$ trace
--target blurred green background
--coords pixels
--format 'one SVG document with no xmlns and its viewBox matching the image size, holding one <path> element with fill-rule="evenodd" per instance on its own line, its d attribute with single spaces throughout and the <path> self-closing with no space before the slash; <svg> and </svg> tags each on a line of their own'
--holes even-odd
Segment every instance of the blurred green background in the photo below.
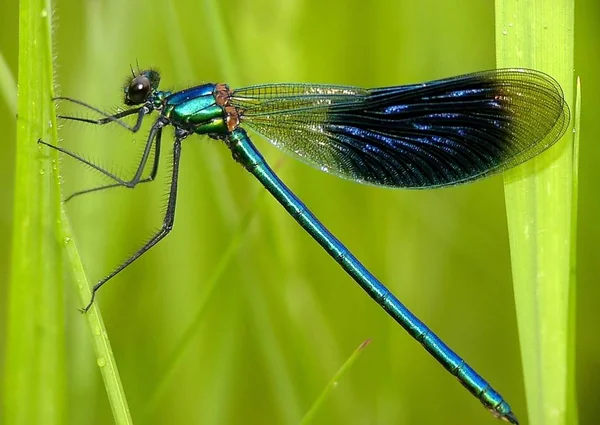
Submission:
<svg viewBox="0 0 600 425">
<path fill-rule="evenodd" d="M 495 420 L 364 293 L 232 159 L 224 145 L 207 138 L 191 137 L 184 142 L 178 210 L 173 234 L 102 289 L 99 298 L 135 424 L 297 424 L 338 368 L 362 341 L 373 340 L 316 415 L 314 424 L 493 424 Z M 209 1 L 92 1 L 60 0 L 55 2 L 55 54 L 57 93 L 91 102 L 107 111 L 119 105 L 130 64 L 160 69 L 163 88 L 177 89 L 204 82 L 228 82 L 232 87 L 270 82 L 312 82 L 375 86 L 404 84 L 494 67 L 494 3 L 479 0 L 375 1 L 222 1 L 217 11 Z M 412 192 L 363 186 L 329 176 L 284 156 L 262 139 L 255 142 L 290 187 L 351 250 L 422 319 L 503 393 L 522 419 L 526 411 L 513 298 L 501 177 L 446 190 Z M 600 413 L 600 362 L 598 262 L 600 168 L 594 164 L 600 154 L 598 122 L 600 2 L 581 0 L 576 9 L 576 73 L 583 81 L 578 258 L 577 379 L 581 424 L 595 424 Z M 166 159 L 157 183 L 131 191 L 120 190 L 78 198 L 66 206 L 90 280 L 101 278 L 138 247 L 159 226 L 166 189 Z M 107 424 L 113 419 L 74 288 L 67 285 L 68 424 Z M 101 164 L 130 175 L 146 132 L 131 136 L 126 131 L 68 123 L 60 132 L 62 143 Z M 0 169 L 0 317 L 3 323 L 10 261 L 15 119 L 5 103 L 0 102 L 0 125 L 4 133 Z M 165 376 L 173 351 L 195 316 L 215 268 L 236 236 L 243 239 L 213 291 L 188 346 L 171 375 Z M 18 2 L 0 3 L 0 50 L 17 76 Z M 66 158 L 62 162 L 64 195 L 104 181 L 96 174 Z M 0 358 L 3 362 L 4 326 L 0 326 Z M 248 231 L 242 230 L 246 215 L 254 214 Z"/>
</svg>

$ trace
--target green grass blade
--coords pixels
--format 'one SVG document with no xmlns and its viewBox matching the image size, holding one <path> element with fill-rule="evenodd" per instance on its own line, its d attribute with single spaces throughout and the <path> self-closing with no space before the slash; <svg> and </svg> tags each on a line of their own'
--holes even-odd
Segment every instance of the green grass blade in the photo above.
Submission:
<svg viewBox="0 0 600 425">
<path fill-rule="evenodd" d="M 521 167 L 505 174 L 505 193 L 510 240 L 512 268 L 528 408 L 530 423 L 538 425 L 554 425 L 567 424 L 573 407 L 566 403 L 570 400 L 568 378 L 571 341 L 570 311 L 572 290 L 571 265 L 574 224 L 573 219 L 574 182 L 572 134 L 569 130 L 557 146 Z M 573 46 L 574 0 L 544 1 L 496 0 L 496 15 L 497 65 L 502 68 L 514 66 L 534 68 L 549 73 L 561 83 L 567 100 L 570 104 L 573 97 Z"/>
<path fill-rule="evenodd" d="M 63 245 L 79 290 L 82 305 L 88 304 L 90 289 L 73 242 L 67 220 L 62 209 L 58 173 L 58 159 L 56 151 L 41 147 L 35 142 L 40 138 L 52 144 L 57 144 L 56 119 L 52 101 L 53 91 L 51 20 L 51 5 L 49 1 L 31 0 L 20 3 L 20 38 L 17 148 L 12 273 L 9 291 L 6 367 L 4 401 L 5 407 L 4 416 L 6 424 L 66 424 L 67 399 L 65 337 Z M 116 424 L 132 424 L 104 325 L 95 306 L 86 316 L 93 338 L 98 364 L 105 382 Z"/>
<path fill-rule="evenodd" d="M 4 57 L 0 51 L 0 93 L 11 111 L 16 114 L 17 108 L 17 86 L 11 71 Z"/>
<path fill-rule="evenodd" d="M 8 289 L 4 394 L 4 423 L 13 425 L 46 424 L 65 424 L 66 401 L 64 311 L 62 258 L 57 243 L 58 217 L 60 209 L 59 189 L 55 155 L 42 150 L 36 142 L 38 138 L 56 142 L 56 119 L 51 100 L 53 92 L 51 25 L 51 2 L 43 0 L 25 0 L 20 3 L 18 79 L 19 83 L 17 107 L 18 114 L 14 198 L 14 211 L 11 277 Z"/>
<path fill-rule="evenodd" d="M 573 190 L 572 213 L 571 244 L 571 272 L 570 281 L 569 330 L 567 376 L 567 424 L 572 425 L 578 424 L 579 420 L 577 405 L 576 378 L 576 286 L 577 279 L 576 277 L 577 263 L 576 259 L 577 253 L 578 192 L 579 184 L 579 149 L 581 117 L 581 87 L 580 80 L 578 77 L 576 88 L 574 123 L 573 170 Z"/>
<path fill-rule="evenodd" d="M 340 368 L 329 382 L 322 392 L 302 419 L 301 425 L 307 425 L 311 423 L 320 407 L 321 407 L 328 396 L 337 386 L 341 378 L 351 367 L 366 347 L 370 344 L 371 340 L 369 339 L 361 343 L 358 347 Z"/>
<path fill-rule="evenodd" d="M 97 303 L 94 303 L 88 312 L 84 315 L 91 333 L 97 362 L 100 369 L 116 425 L 129 425 L 133 423 L 129 410 L 126 397 L 106 329 Z M 67 259 L 71 269 L 72 276 L 78 290 L 80 303 L 83 307 L 89 302 L 91 295 L 90 285 L 87 278 L 73 238 L 68 219 L 63 209 L 61 213 L 60 227 L 61 236 L 66 252 Z"/>
</svg>

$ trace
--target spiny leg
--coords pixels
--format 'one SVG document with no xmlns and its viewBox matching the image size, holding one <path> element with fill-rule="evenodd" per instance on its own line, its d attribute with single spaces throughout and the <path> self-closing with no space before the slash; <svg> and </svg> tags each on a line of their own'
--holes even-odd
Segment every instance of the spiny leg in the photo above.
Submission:
<svg viewBox="0 0 600 425">
<path fill-rule="evenodd" d="M 92 295 L 90 301 L 87 306 L 80 310 L 83 313 L 87 312 L 93 304 L 97 291 L 108 281 L 137 259 L 155 245 L 169 233 L 172 229 L 174 221 L 178 178 L 179 164 L 181 149 L 181 143 L 182 137 L 177 136 L 175 141 L 173 151 L 173 163 L 171 183 L 166 211 L 161 228 L 156 234 L 129 258 L 106 277 L 99 281 L 92 289 Z"/>
<path fill-rule="evenodd" d="M 156 138 L 154 142 L 154 159 L 152 169 L 149 176 L 145 178 L 141 178 L 137 183 L 134 183 L 134 185 L 153 181 L 156 177 L 158 169 L 160 157 L 161 146 L 162 128 L 159 128 L 156 134 Z M 75 192 L 70 195 L 64 199 L 65 204 L 66 203 L 75 197 L 81 195 L 101 191 L 107 189 L 118 187 L 123 187 L 122 183 L 113 183 L 115 184 L 110 184 L 91 188 Z M 143 167 L 141 163 L 142 169 L 146 166 L 144 162 Z M 144 161 L 144 157 L 142 157 L 142 161 Z M 147 163 L 147 157 L 145 161 Z"/>
<path fill-rule="evenodd" d="M 123 186 L 132 188 L 137 184 L 143 182 L 152 181 L 155 177 L 158 166 L 160 147 L 161 129 L 159 128 L 156 136 L 157 140 L 155 148 L 155 158 L 153 168 L 150 177 L 141 180 L 141 171 L 145 166 L 149 153 L 150 145 L 148 145 L 152 138 L 152 134 L 149 135 L 145 151 L 139 165 L 135 176 L 131 180 L 126 181 L 105 169 L 94 164 L 86 160 L 82 157 L 74 153 L 54 145 L 45 142 L 39 138 L 38 143 L 48 146 L 74 158 L 116 181 L 117 183 L 92 188 L 76 192 L 68 196 L 64 202 L 66 202 L 75 197 L 83 194 L 90 193 L 110 188 Z M 148 108 L 144 106 L 120 112 L 113 115 L 109 115 L 103 111 L 79 100 L 67 97 L 56 97 L 52 100 L 65 100 L 85 107 L 105 117 L 103 119 L 96 120 L 60 115 L 59 118 L 99 125 L 103 125 L 114 122 L 118 124 L 132 132 L 137 132 L 140 128 L 144 118 L 149 112 Z M 135 126 L 130 126 L 119 118 L 131 115 L 138 114 Z"/>
<path fill-rule="evenodd" d="M 65 154 L 87 165 L 93 169 L 117 182 L 113 184 L 99 188 L 97 189 L 121 186 L 132 188 L 140 182 L 143 171 L 148 160 L 154 139 L 158 139 L 159 141 L 162 134 L 162 127 L 166 124 L 159 118 L 152 127 L 148 136 L 142 157 L 135 174 L 133 178 L 129 180 L 125 180 L 103 168 L 87 160 L 79 155 L 58 146 L 53 145 L 46 142 L 41 139 L 38 139 L 38 143 L 42 144 Z M 160 155 L 156 155 L 155 160 L 155 166 L 153 166 L 153 173 L 157 167 L 157 162 Z M 92 192 L 96 190 L 88 190 Z M 88 193 L 86 190 L 84 193 Z"/>
<path fill-rule="evenodd" d="M 104 117 L 96 120 L 71 116 L 59 115 L 58 118 L 75 121 L 83 122 L 98 125 L 103 125 L 114 122 L 134 133 L 140 129 L 144 116 L 150 112 L 146 106 L 131 109 L 111 115 L 93 106 L 79 100 L 67 97 L 56 97 L 52 100 L 64 100 L 82 106 L 99 114 Z M 138 115 L 135 126 L 131 126 L 122 120 L 121 118 L 138 113 Z"/>
</svg>

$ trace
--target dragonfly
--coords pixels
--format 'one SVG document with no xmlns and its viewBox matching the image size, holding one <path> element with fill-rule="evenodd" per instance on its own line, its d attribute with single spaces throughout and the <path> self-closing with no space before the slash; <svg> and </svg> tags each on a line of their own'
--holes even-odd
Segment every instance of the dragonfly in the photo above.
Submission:
<svg viewBox="0 0 600 425">
<path fill-rule="evenodd" d="M 234 89 L 223 83 L 210 83 L 175 91 L 159 90 L 160 74 L 154 69 L 132 70 L 124 89 L 125 110 L 111 115 L 89 104 L 70 97 L 59 97 L 55 99 L 74 103 L 99 115 L 98 119 L 63 115 L 59 118 L 99 125 L 116 124 L 136 133 L 150 114 L 157 113 L 146 140 L 141 158 L 133 177 L 127 179 L 102 168 L 80 156 L 61 147 L 38 141 L 87 165 L 109 178 L 112 183 L 73 193 L 67 200 L 79 195 L 117 187 L 133 188 L 139 184 L 153 181 L 157 175 L 163 131 L 168 125 L 174 128 L 173 152 L 169 191 L 162 227 L 129 258 L 93 286 L 91 298 L 83 313 L 90 309 L 100 288 L 169 234 L 174 224 L 181 144 L 190 135 L 205 135 L 223 142 L 229 149 L 233 158 L 260 182 L 295 220 L 315 239 L 361 288 L 497 417 L 513 424 L 519 423 L 506 400 L 482 377 L 418 318 L 343 245 L 278 177 L 253 143 L 246 130 L 250 129 L 290 155 L 327 173 L 366 184 L 399 188 L 428 189 L 462 184 L 501 172 L 530 160 L 556 143 L 569 125 L 570 113 L 560 85 L 550 76 L 535 70 L 518 68 L 489 70 L 416 84 L 367 89 L 349 86 L 310 84 L 266 84 Z M 150 158 L 152 163 L 149 176 L 142 177 Z M 124 118 L 132 116 L 136 122 L 131 126 Z"/>
</svg>

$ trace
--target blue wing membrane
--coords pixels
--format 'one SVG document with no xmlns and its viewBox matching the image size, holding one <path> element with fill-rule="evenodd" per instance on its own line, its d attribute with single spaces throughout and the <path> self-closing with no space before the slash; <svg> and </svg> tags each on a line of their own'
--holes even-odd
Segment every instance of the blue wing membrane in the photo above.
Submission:
<svg viewBox="0 0 600 425">
<path fill-rule="evenodd" d="M 279 84 L 255 86 L 233 91 L 231 102 L 241 110 L 242 124 L 262 135 L 278 147 L 303 161 L 324 171 L 359 182 L 392 187 L 421 188 L 440 187 L 459 184 L 500 172 L 527 161 L 552 145 L 564 134 L 569 122 L 569 111 L 559 84 L 545 73 L 527 69 L 498 69 L 413 85 L 367 89 L 352 87 L 302 84 Z"/>
</svg>

